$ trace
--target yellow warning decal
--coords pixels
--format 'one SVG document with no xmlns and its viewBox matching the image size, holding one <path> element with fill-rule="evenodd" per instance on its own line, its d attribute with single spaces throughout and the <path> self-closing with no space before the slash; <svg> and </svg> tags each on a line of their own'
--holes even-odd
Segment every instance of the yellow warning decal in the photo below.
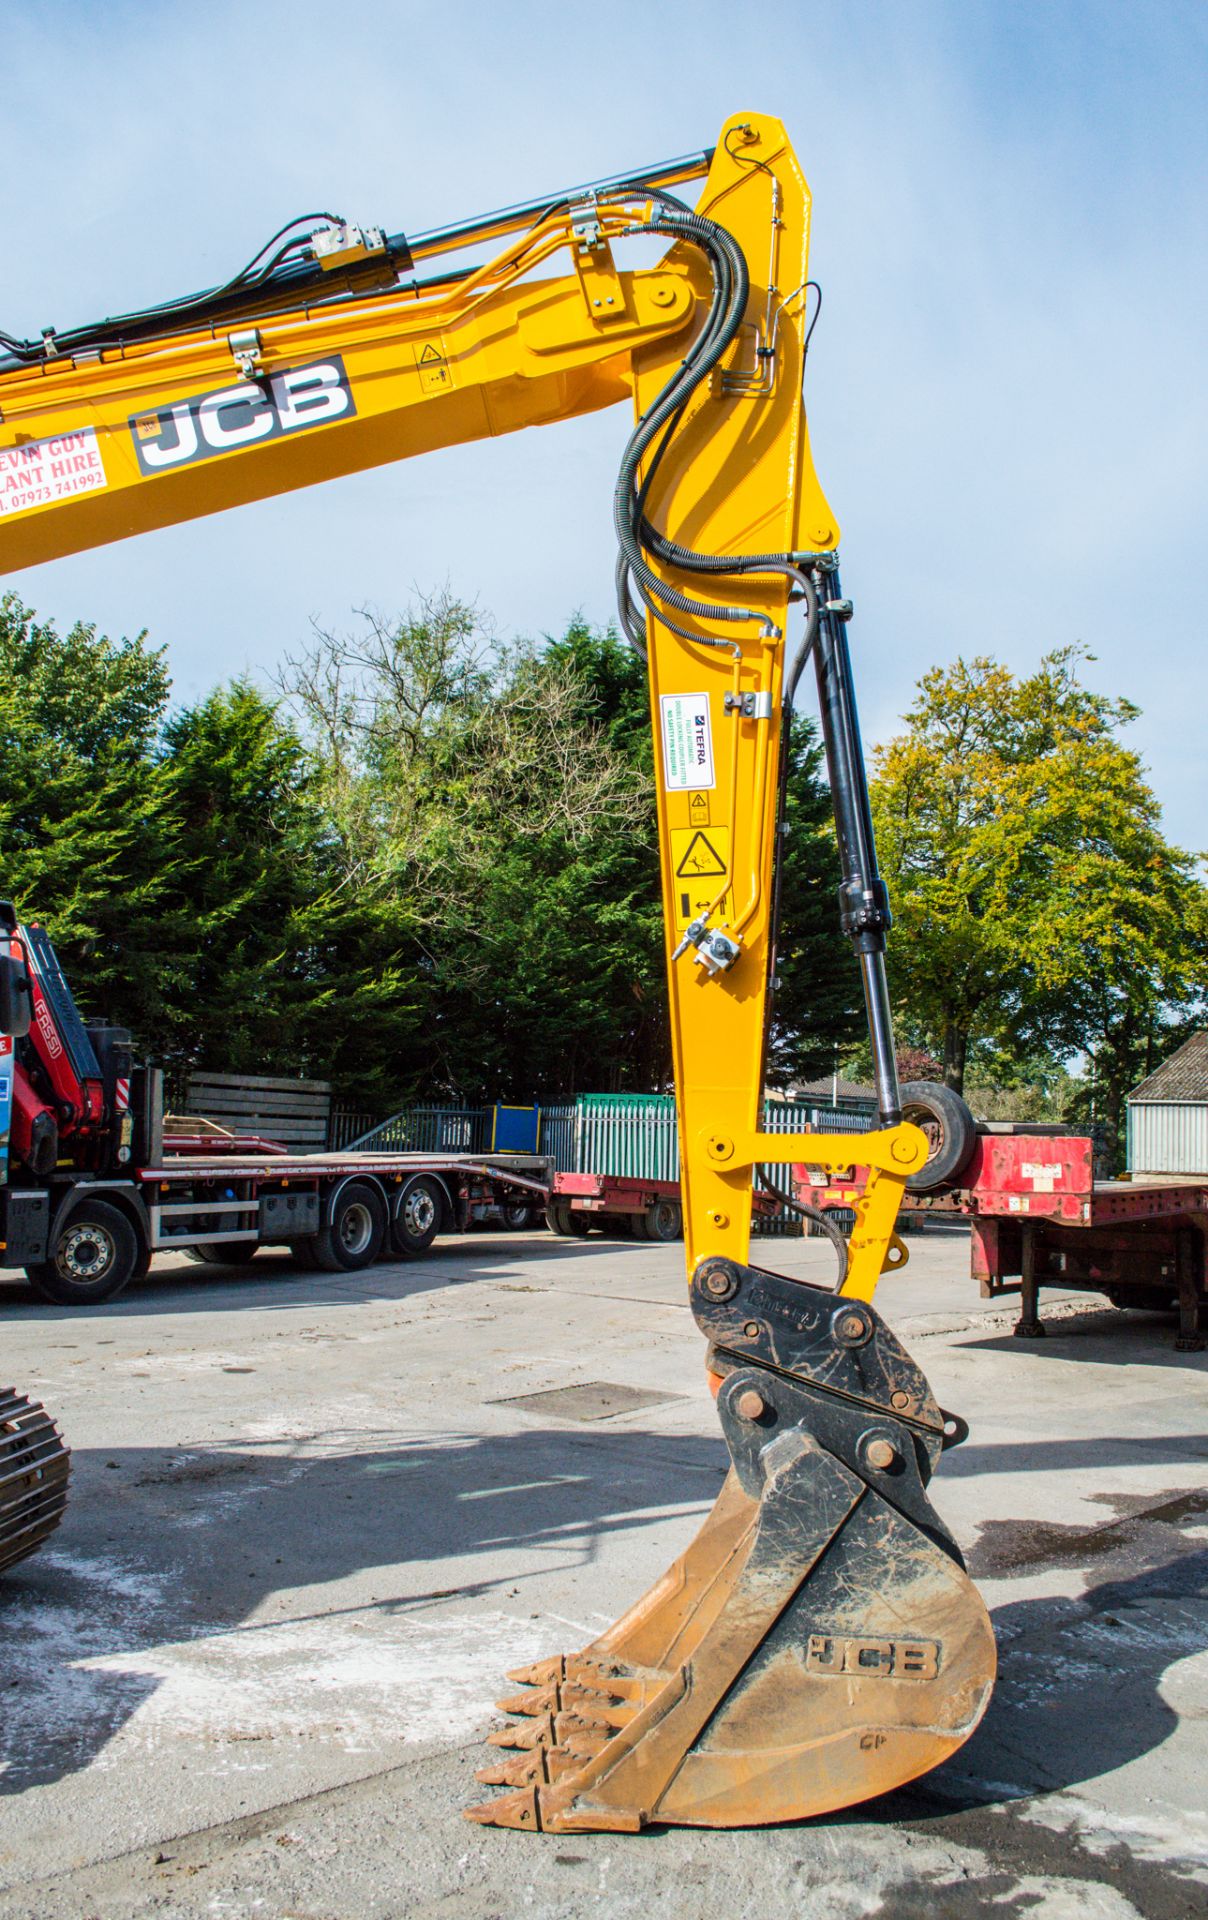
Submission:
<svg viewBox="0 0 1208 1920">
<path fill-rule="evenodd" d="M 696 827 L 672 829 L 670 833 L 672 872 L 672 904 L 676 929 L 682 932 L 695 919 L 714 904 L 730 870 L 730 828 L 712 826 L 707 829 Z M 716 910 L 715 919 L 722 923 L 732 912 L 732 897 L 728 891 Z"/>
<path fill-rule="evenodd" d="M 688 808 L 691 824 L 695 828 L 710 825 L 710 805 L 708 793 L 697 790 L 690 795 Z"/>
<path fill-rule="evenodd" d="M 724 877 L 728 870 L 728 830 L 714 829 L 711 836 L 702 830 L 681 831 L 672 834 L 673 846 L 676 855 L 675 874 L 677 878 Z M 686 842 L 682 850 L 674 844 L 677 840 Z M 724 841 L 724 856 L 717 843 Z"/>
<path fill-rule="evenodd" d="M 416 343 L 413 349 L 423 392 L 436 393 L 452 389 L 451 375 L 443 342 L 439 339 Z"/>
</svg>

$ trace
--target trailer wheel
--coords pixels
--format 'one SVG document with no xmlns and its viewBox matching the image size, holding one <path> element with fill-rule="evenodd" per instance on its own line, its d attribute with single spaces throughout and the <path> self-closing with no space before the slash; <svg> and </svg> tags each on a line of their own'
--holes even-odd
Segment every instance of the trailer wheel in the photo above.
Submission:
<svg viewBox="0 0 1208 1920">
<path fill-rule="evenodd" d="M 544 1208 L 544 1216 L 547 1227 L 554 1234 L 560 1237 L 570 1237 L 569 1215 L 570 1211 L 564 1204 L 552 1202 Z"/>
<path fill-rule="evenodd" d="M 353 1181 L 338 1191 L 327 1224 L 314 1235 L 312 1244 L 318 1269 L 329 1272 L 358 1271 L 372 1264 L 381 1250 L 387 1227 L 386 1205 L 379 1191 L 367 1182 Z"/>
<path fill-rule="evenodd" d="M 1101 1288 L 1113 1308 L 1124 1311 L 1146 1311 L 1169 1312 L 1178 1308 L 1178 1293 L 1159 1286 L 1149 1288 L 1142 1286 L 1124 1284 Z"/>
<path fill-rule="evenodd" d="M 586 1238 L 591 1232 L 593 1221 L 591 1214 L 568 1207 L 566 1211 L 568 1233 L 571 1237 Z"/>
<path fill-rule="evenodd" d="M 436 1236 L 442 1221 L 444 1205 L 441 1189 L 434 1180 L 422 1177 L 411 1182 L 401 1194 L 391 1223 L 391 1245 L 394 1252 L 404 1258 L 418 1258 L 427 1252 Z"/>
<path fill-rule="evenodd" d="M 511 1231 L 523 1231 L 531 1227 L 535 1219 L 535 1209 L 529 1205 L 516 1203 L 501 1206 L 500 1211 L 504 1227 Z"/>
<path fill-rule="evenodd" d="M 648 1230 L 647 1212 L 643 1211 L 628 1215 L 629 1231 L 631 1238 L 637 1241 L 644 1241 L 652 1237 Z"/>
<path fill-rule="evenodd" d="M 252 1239 L 241 1241 L 210 1243 L 201 1243 L 184 1249 L 188 1258 L 207 1266 L 242 1265 L 251 1260 L 258 1251 L 260 1243 Z"/>
<path fill-rule="evenodd" d="M 976 1142 L 976 1124 L 968 1106 L 953 1090 L 936 1083 L 918 1082 L 905 1084 L 901 1090 L 902 1118 L 920 1127 L 927 1136 L 930 1150 L 928 1160 L 922 1168 L 907 1178 L 905 1185 L 910 1192 L 930 1192 L 952 1180 L 967 1163 Z"/>
<path fill-rule="evenodd" d="M 51 1259 L 25 1267 L 26 1274 L 35 1292 L 48 1301 L 65 1306 L 95 1306 L 118 1296 L 138 1269 L 141 1251 L 138 1233 L 126 1215 L 110 1203 L 97 1199 L 84 1201 L 72 1211 L 59 1230 Z"/>
<path fill-rule="evenodd" d="M 647 1208 L 643 1219 L 644 1237 L 652 1241 L 665 1243 L 677 1240 L 682 1236 L 682 1210 L 679 1203 L 666 1197 L 654 1201 Z"/>
</svg>

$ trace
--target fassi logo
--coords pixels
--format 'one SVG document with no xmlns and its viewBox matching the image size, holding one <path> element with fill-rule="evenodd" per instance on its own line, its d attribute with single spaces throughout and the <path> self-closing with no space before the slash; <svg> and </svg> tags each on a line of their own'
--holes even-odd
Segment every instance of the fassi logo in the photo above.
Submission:
<svg viewBox="0 0 1208 1920">
<path fill-rule="evenodd" d="M 193 397 L 167 408 L 130 417 L 129 425 L 143 475 L 151 475 L 357 414 L 342 358 L 335 354 L 327 359 L 272 373 L 265 381 L 246 381 Z"/>
</svg>

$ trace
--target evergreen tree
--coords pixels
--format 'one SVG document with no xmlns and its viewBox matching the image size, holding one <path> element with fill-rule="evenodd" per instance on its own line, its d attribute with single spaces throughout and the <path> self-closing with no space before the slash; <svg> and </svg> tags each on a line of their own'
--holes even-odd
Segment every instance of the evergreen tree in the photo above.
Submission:
<svg viewBox="0 0 1208 1920">
<path fill-rule="evenodd" d="M 0 855 L 0 879 L 23 917 L 49 926 L 85 1015 L 128 1024 L 143 1038 L 154 1026 L 162 1000 L 159 926 L 171 864 L 153 748 L 167 705 L 170 686 L 162 650 L 148 647 L 145 635 L 114 641 L 79 622 L 64 637 L 9 594 L 0 599 Z"/>
<path fill-rule="evenodd" d="M 332 1078 L 343 1098 L 385 1107 L 396 1093 L 399 1059 L 414 1041 L 418 1012 L 414 965 L 404 965 L 381 915 L 339 874 L 329 829 L 319 803 L 316 772 L 302 742 L 271 701 L 246 681 L 234 681 L 171 719 L 164 730 L 161 787 L 173 853 L 173 880 L 165 905 L 164 997 L 160 1046 L 179 1078 L 187 1067 Z"/>
</svg>

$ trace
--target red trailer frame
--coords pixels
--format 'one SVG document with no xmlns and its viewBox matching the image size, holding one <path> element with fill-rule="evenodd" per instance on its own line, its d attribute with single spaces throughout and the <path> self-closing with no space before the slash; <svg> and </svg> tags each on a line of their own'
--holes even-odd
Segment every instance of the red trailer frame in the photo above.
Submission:
<svg viewBox="0 0 1208 1920">
<path fill-rule="evenodd" d="M 1097 1183 L 1093 1171 L 1093 1142 L 1065 1129 L 983 1126 L 970 1158 L 955 1183 L 931 1193 L 905 1193 L 902 1208 L 906 1217 L 967 1216 L 971 1223 L 971 1270 L 985 1299 L 1018 1292 L 1022 1308 L 1014 1332 L 1021 1337 L 1041 1337 L 1046 1330 L 1038 1315 L 1041 1286 L 1103 1292 L 1119 1308 L 1140 1308 L 1177 1303 L 1180 1321 L 1176 1349 L 1203 1351 L 1208 1323 L 1208 1178 L 1151 1176 Z M 827 1212 L 856 1206 L 864 1191 L 867 1170 L 854 1166 L 838 1179 L 806 1163 L 793 1168 L 795 1198 Z"/>
<path fill-rule="evenodd" d="M 554 1172 L 547 1212 L 547 1222 L 555 1233 L 587 1233 L 593 1216 L 603 1221 L 627 1222 L 635 1236 L 660 1241 L 678 1240 L 682 1234 L 682 1203 L 680 1182 L 639 1177 L 592 1173 Z M 777 1197 L 758 1190 L 754 1193 L 754 1209 L 757 1216 L 775 1215 L 780 1203 Z"/>
</svg>

